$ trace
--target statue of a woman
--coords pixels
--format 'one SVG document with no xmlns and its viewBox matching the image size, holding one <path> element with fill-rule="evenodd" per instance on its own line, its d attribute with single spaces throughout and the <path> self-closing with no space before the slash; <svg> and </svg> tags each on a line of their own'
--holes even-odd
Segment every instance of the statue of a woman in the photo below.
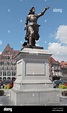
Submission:
<svg viewBox="0 0 67 113">
<path fill-rule="evenodd" d="M 35 9 L 33 6 L 30 10 L 30 11 L 26 18 L 26 21 L 24 30 L 26 30 L 26 33 L 25 38 L 27 41 L 28 42 L 24 45 L 28 44 L 26 45 L 30 46 L 35 46 L 35 40 L 38 40 L 39 38 L 39 32 L 38 34 L 39 30 L 39 26 L 41 26 L 37 24 L 37 21 L 40 16 L 44 15 L 44 13 L 45 13 L 48 8 L 49 10 L 49 7 L 47 7 L 39 14 L 35 14 Z"/>
</svg>

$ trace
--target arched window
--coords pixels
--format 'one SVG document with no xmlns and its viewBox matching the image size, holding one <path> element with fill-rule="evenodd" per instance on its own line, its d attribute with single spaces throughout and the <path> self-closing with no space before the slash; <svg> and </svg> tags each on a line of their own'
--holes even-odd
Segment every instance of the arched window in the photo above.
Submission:
<svg viewBox="0 0 67 113">
<path fill-rule="evenodd" d="M 6 77 L 3 77 L 3 80 L 6 80 Z"/>
</svg>

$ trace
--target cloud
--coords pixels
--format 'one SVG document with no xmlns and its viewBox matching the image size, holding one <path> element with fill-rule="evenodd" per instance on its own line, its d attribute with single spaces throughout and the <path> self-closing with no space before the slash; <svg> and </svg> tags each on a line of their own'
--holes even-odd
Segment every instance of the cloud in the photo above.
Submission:
<svg viewBox="0 0 67 113">
<path fill-rule="evenodd" d="M 61 43 L 66 44 L 67 44 L 67 25 L 60 25 L 57 30 L 56 35 L 55 33 L 56 37 L 54 38 L 58 39 Z"/>
<path fill-rule="evenodd" d="M 48 48 L 49 52 L 53 53 L 52 54 L 52 57 L 59 61 L 64 61 L 62 60 L 67 61 L 67 25 L 61 25 L 57 28 L 57 32 L 54 34 L 50 34 L 50 37 L 55 38 L 55 41 L 57 41 L 57 43 L 55 42 L 51 42 L 48 44 Z"/>
<path fill-rule="evenodd" d="M 61 60 L 67 61 L 67 51 L 66 53 L 67 49 L 67 46 L 66 45 L 62 45 L 59 43 L 52 42 L 54 43 L 49 43 L 48 50 L 50 50 L 48 51 L 52 53 L 52 57 L 59 61 L 63 61 Z"/>
<path fill-rule="evenodd" d="M 62 9 L 60 9 L 54 8 L 53 11 L 54 12 L 62 13 Z"/>
</svg>

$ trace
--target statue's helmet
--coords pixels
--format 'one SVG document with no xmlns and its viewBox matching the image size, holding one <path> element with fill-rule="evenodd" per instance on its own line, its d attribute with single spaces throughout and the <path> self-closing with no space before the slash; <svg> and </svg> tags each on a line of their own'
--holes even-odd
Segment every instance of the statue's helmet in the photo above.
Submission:
<svg viewBox="0 0 67 113">
<path fill-rule="evenodd" d="M 32 7 L 30 8 L 30 12 L 34 11 L 35 13 L 35 9 L 36 8 Z"/>
</svg>

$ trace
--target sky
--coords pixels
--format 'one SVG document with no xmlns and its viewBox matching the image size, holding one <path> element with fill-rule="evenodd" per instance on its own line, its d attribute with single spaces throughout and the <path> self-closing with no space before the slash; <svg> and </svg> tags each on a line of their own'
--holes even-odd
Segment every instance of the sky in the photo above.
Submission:
<svg viewBox="0 0 67 113">
<path fill-rule="evenodd" d="M 36 41 L 36 45 L 40 46 L 49 51 L 52 55 L 52 56 L 55 60 L 62 61 L 67 61 L 67 0 L 0 0 L 0 54 L 3 51 L 7 44 L 10 44 L 11 47 L 15 49 L 13 50 L 21 50 L 22 46 L 22 45 L 25 41 L 24 36 L 25 38 L 26 31 L 24 29 L 25 24 L 26 20 L 26 17 L 29 12 L 30 9 L 33 5 L 35 8 L 35 13 L 38 14 L 43 11 L 45 7 L 50 6 L 50 7 L 45 13 L 45 14 L 38 19 L 38 24 L 41 25 L 39 29 L 40 40 Z"/>
</svg>

